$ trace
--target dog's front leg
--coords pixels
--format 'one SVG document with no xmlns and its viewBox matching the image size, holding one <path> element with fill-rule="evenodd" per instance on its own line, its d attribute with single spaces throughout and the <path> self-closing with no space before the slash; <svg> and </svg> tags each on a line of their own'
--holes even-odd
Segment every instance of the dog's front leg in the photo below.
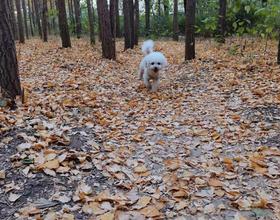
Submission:
<svg viewBox="0 0 280 220">
<path fill-rule="evenodd" d="M 143 77 L 144 83 L 146 87 L 150 90 L 151 88 L 151 83 L 150 83 L 148 74 L 144 74 Z"/>
<path fill-rule="evenodd" d="M 153 92 L 157 91 L 159 84 L 159 79 L 157 79 L 153 81 L 152 86 L 152 90 L 151 88 L 152 92 Z"/>
</svg>

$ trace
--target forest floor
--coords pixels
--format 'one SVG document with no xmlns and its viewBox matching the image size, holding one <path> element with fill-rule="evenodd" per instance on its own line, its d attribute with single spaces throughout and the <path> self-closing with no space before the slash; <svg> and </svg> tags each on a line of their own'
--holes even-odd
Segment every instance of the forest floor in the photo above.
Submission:
<svg viewBox="0 0 280 220">
<path fill-rule="evenodd" d="M 247 39 L 246 49 L 241 53 L 239 44 L 245 39 L 229 39 L 226 45 L 221 46 L 210 40 L 197 40 L 197 60 L 187 63 L 183 63 L 184 51 L 184 42 L 156 41 L 157 49 L 167 56 L 170 66 L 163 72 L 159 90 L 155 93 L 148 92 L 138 78 L 138 66 L 142 56 L 140 49 L 123 51 L 123 44 L 118 42 L 117 62 L 101 59 L 100 46 L 91 48 L 86 40 L 73 40 L 73 49 L 61 49 L 59 40 L 53 39 L 47 44 L 33 38 L 24 45 L 17 45 L 20 72 L 22 85 L 25 89 L 25 102 L 15 112 L 5 108 L 0 109 L 0 209 L 0 219 L 99 219 L 104 220 L 117 219 L 121 220 L 162 219 L 213 219 L 217 220 L 276 219 L 280 218 L 280 70 L 276 63 L 276 42 L 269 42 L 264 53 L 265 42 L 255 39 Z"/>
</svg>

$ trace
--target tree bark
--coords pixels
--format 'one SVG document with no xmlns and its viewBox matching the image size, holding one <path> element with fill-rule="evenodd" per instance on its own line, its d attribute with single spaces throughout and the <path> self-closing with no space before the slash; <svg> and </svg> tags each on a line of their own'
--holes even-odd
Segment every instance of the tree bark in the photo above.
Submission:
<svg viewBox="0 0 280 220">
<path fill-rule="evenodd" d="M 225 0 L 219 0 L 219 13 L 218 24 L 218 28 L 217 33 L 218 33 L 217 37 L 217 41 L 220 43 L 225 43 L 225 38 L 226 22 L 226 13 L 227 1 Z"/>
<path fill-rule="evenodd" d="M 120 28 L 120 22 L 119 7 L 119 0 L 116 0 L 116 37 L 119 38 L 122 36 Z"/>
<path fill-rule="evenodd" d="M 278 45 L 278 51 L 277 62 L 280 66 L 280 28 L 278 32 L 279 32 L 279 37 L 278 35 L 279 40 Z"/>
<path fill-rule="evenodd" d="M 73 24 L 74 26 L 75 22 L 74 14 L 73 5 L 73 0 L 68 0 L 68 8 L 70 20 L 70 24 Z"/>
<path fill-rule="evenodd" d="M 111 59 L 116 59 L 116 53 L 115 42 L 111 32 L 111 26 L 110 21 L 110 17 L 107 1 L 101 0 L 97 0 L 97 4 L 98 14 L 100 22 L 101 39 L 102 43 L 102 55 L 104 58 Z"/>
<path fill-rule="evenodd" d="M 174 41 L 178 41 L 179 39 L 179 33 L 178 18 L 178 0 L 174 0 L 174 5 L 173 20 L 173 39 Z"/>
<path fill-rule="evenodd" d="M 131 33 L 132 32 L 131 27 L 132 27 L 131 23 L 130 10 L 130 5 L 129 1 L 132 1 L 130 0 L 123 0 L 123 6 L 124 24 L 124 33 L 125 43 L 124 48 L 125 50 L 129 48 L 133 49 L 133 41 Z"/>
<path fill-rule="evenodd" d="M 56 19 L 54 15 L 51 20 L 51 24 L 54 35 L 55 33 L 56 35 L 57 31 Z M 55 10 L 55 0 L 50 0 L 50 8 L 51 10 Z"/>
<path fill-rule="evenodd" d="M 30 0 L 27 0 L 28 6 L 28 13 L 30 28 L 31 35 L 34 36 L 33 23 L 33 18 L 32 14 L 33 14 L 31 5 Z"/>
<path fill-rule="evenodd" d="M 130 48 L 134 48 L 135 42 L 135 22 L 134 11 L 134 7 L 133 0 L 129 0 L 129 9 L 130 21 L 131 29 L 130 27 L 131 31 L 130 33 L 131 37 L 131 44 Z"/>
<path fill-rule="evenodd" d="M 17 24 L 15 14 L 14 0 L 10 0 L 9 3 L 10 9 L 11 19 L 11 23 L 14 36 L 14 39 L 17 40 L 19 39 Z"/>
<path fill-rule="evenodd" d="M 75 17 L 76 23 L 76 34 L 78 39 L 81 38 L 82 29 L 81 20 L 81 13 L 80 0 L 74 0 Z"/>
<path fill-rule="evenodd" d="M 145 0 L 145 22 L 146 36 L 149 36 L 150 34 L 150 0 Z"/>
<path fill-rule="evenodd" d="M 158 8 L 158 16 L 161 16 L 161 0 L 158 0 L 158 6 L 157 4 Z"/>
<path fill-rule="evenodd" d="M 35 11 L 36 20 L 38 31 L 39 34 L 42 39 L 42 30 L 40 15 L 40 9 L 38 0 L 33 0 Z"/>
<path fill-rule="evenodd" d="M 65 0 L 56 0 L 56 6 L 58 10 L 58 15 L 60 34 L 62 42 L 62 47 L 67 48 L 67 47 L 71 47 L 71 42 L 70 37 L 67 20 L 67 17 L 65 4 Z"/>
<path fill-rule="evenodd" d="M 110 16 L 111 30 L 113 38 L 116 38 L 116 0 L 110 0 Z"/>
<path fill-rule="evenodd" d="M 134 27 L 135 33 L 135 37 L 134 41 L 135 40 L 134 44 L 137 45 L 138 45 L 139 33 L 139 23 L 140 19 L 139 10 L 139 0 L 135 0 L 134 6 L 135 18 L 135 26 L 134 24 L 135 29 Z"/>
<path fill-rule="evenodd" d="M 19 38 L 19 42 L 21 43 L 25 43 L 24 30 L 23 19 L 21 9 L 21 2 L 20 0 L 16 0 L 17 16 L 18 22 Z"/>
<path fill-rule="evenodd" d="M 24 26 L 25 30 L 26 38 L 29 39 L 29 34 L 27 20 L 27 15 L 26 4 L 25 0 L 22 0 L 23 15 L 24 17 Z"/>
<path fill-rule="evenodd" d="M 95 44 L 95 40 L 94 27 L 94 18 L 93 9 L 92 2 L 91 0 L 87 0 L 87 4 L 88 14 L 89 24 L 90 38 L 90 42 L 92 45 Z"/>
<path fill-rule="evenodd" d="M 46 42 L 48 41 L 48 11 L 47 0 L 43 0 L 43 4 L 42 23 L 43 37 L 43 41 Z"/>
<path fill-rule="evenodd" d="M 186 3 L 186 30 L 185 50 L 185 60 L 190 60 L 195 58 L 195 16 L 196 0 L 187 0 Z"/>
<path fill-rule="evenodd" d="M 14 100 L 16 96 L 21 95 L 21 88 L 19 76 L 18 71 L 18 65 L 17 61 L 15 44 L 13 34 L 12 28 L 10 22 L 10 10 L 8 0 L 1 0 L 0 9 L 0 86 L 2 90 L 4 90 L 6 96 Z"/>
</svg>

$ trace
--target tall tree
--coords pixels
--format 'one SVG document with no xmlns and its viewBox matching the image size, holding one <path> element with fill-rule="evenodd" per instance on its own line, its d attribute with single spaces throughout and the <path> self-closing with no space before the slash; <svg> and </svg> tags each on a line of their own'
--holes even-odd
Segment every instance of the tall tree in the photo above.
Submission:
<svg viewBox="0 0 280 220">
<path fill-rule="evenodd" d="M 67 17 L 65 4 L 65 0 L 56 0 L 56 6 L 58 10 L 58 15 L 60 34 L 62 42 L 62 47 L 67 48 L 67 47 L 71 47 L 71 43 L 69 31 L 67 20 Z"/>
<path fill-rule="evenodd" d="M 147 37 L 150 33 L 150 0 L 145 0 L 145 23 L 146 35 Z"/>
<path fill-rule="evenodd" d="M 139 0 L 135 0 L 134 7 L 135 13 L 134 11 L 135 15 L 135 21 L 134 28 L 135 26 L 134 31 L 135 31 L 134 42 L 135 45 L 138 45 L 139 31 L 139 23 L 140 19 L 139 16 L 140 18 L 139 11 Z"/>
<path fill-rule="evenodd" d="M 90 41 L 92 45 L 95 44 L 95 40 L 94 27 L 94 18 L 92 2 L 91 0 L 87 0 L 88 17 L 89 21 L 89 25 L 90 37 Z"/>
<path fill-rule="evenodd" d="M 33 0 L 35 12 L 36 20 L 38 31 L 39 34 L 42 39 L 42 28 L 41 23 L 40 12 L 39 1 L 37 0 Z"/>
<path fill-rule="evenodd" d="M 123 0 L 123 5 L 124 23 L 124 32 L 125 44 L 125 48 L 123 49 L 127 49 L 129 48 L 133 49 L 134 45 L 134 43 L 133 34 L 132 34 L 134 27 L 132 30 L 133 24 L 133 20 L 134 18 L 131 19 L 131 2 L 134 0 Z"/>
<path fill-rule="evenodd" d="M 102 55 L 104 58 L 111 59 L 116 59 L 116 53 L 115 42 L 112 35 L 111 30 L 112 29 L 107 27 L 111 27 L 110 20 L 110 15 L 108 7 L 107 1 L 101 0 L 97 0 L 97 5 L 98 15 L 100 23 L 101 38 L 102 44 Z"/>
<path fill-rule="evenodd" d="M 185 46 L 185 60 L 190 60 L 195 58 L 195 16 L 196 0 L 187 0 L 186 3 L 186 21 Z"/>
<path fill-rule="evenodd" d="M 78 39 L 81 38 L 82 29 L 81 20 L 81 13 L 80 0 L 74 0 L 75 17 L 76 25 L 76 34 Z"/>
<path fill-rule="evenodd" d="M 164 13 L 166 17 L 169 15 L 169 0 L 163 0 L 164 9 Z"/>
<path fill-rule="evenodd" d="M 158 0 L 158 6 L 157 4 L 158 8 L 158 16 L 161 16 L 161 0 Z"/>
<path fill-rule="evenodd" d="M 178 0 L 174 0 L 174 5 L 173 20 L 173 40 L 178 41 L 179 39 L 179 33 L 178 18 Z"/>
<path fill-rule="evenodd" d="M 120 21 L 119 6 L 119 0 L 116 0 L 116 37 L 119 38 L 122 36 L 120 28 Z"/>
<path fill-rule="evenodd" d="M 278 46 L 278 51 L 277 62 L 280 66 L 280 31 L 279 29 L 279 34 L 278 41 L 279 39 Z"/>
<path fill-rule="evenodd" d="M 51 19 L 51 23 L 52 29 L 54 34 L 56 34 L 57 28 L 56 17 L 54 16 L 53 15 Z M 50 10 L 53 11 L 55 10 L 55 0 L 50 0 Z"/>
<path fill-rule="evenodd" d="M 219 0 L 219 13 L 218 24 L 218 28 L 217 33 L 218 33 L 217 37 L 217 41 L 221 43 L 225 43 L 225 38 L 226 22 L 226 13 L 227 1 L 225 0 Z"/>
<path fill-rule="evenodd" d="M 10 10 L 8 0 L 1 0 L 0 9 L 0 52 L 1 56 L 0 57 L 0 86 L 3 91 L 4 89 L 5 95 L 14 100 L 16 96 L 21 95 L 21 89 L 19 76 L 18 71 L 18 65 L 17 61 L 15 44 L 14 40 L 13 33 L 10 21 Z"/>
<path fill-rule="evenodd" d="M 20 0 L 16 0 L 17 17 L 18 21 L 19 38 L 19 40 L 20 43 L 25 43 L 24 30 L 23 19 L 21 9 L 21 2 Z"/>
<path fill-rule="evenodd" d="M 110 0 L 110 15 L 111 31 L 114 39 L 115 37 L 116 39 L 116 7 L 117 9 L 116 4 L 116 0 Z"/>
<path fill-rule="evenodd" d="M 32 14 L 33 14 L 31 5 L 30 1 L 32 0 L 27 0 L 28 6 L 28 11 L 29 23 L 31 35 L 34 36 L 33 25 L 33 21 L 32 23 L 33 18 Z"/>
<path fill-rule="evenodd" d="M 134 22 L 135 24 L 134 8 L 133 0 L 129 0 L 129 11 L 130 19 L 131 31 L 130 35 L 131 33 L 131 48 L 133 48 L 135 44 L 135 26 Z"/>
<path fill-rule="evenodd" d="M 68 9 L 69 13 L 70 21 L 71 24 L 75 24 L 74 12 L 73 7 L 73 0 L 68 0 Z"/>
<path fill-rule="evenodd" d="M 47 0 L 43 0 L 43 4 L 42 17 L 42 27 L 43 33 L 42 31 L 43 35 L 43 41 L 46 42 L 48 41 L 48 9 Z"/>
<path fill-rule="evenodd" d="M 17 24 L 15 14 L 14 0 L 9 0 L 11 1 L 7 1 L 9 2 L 10 10 L 11 18 L 11 22 L 12 30 L 14 35 L 14 39 L 17 40 L 19 39 L 18 32 Z"/>
<path fill-rule="evenodd" d="M 22 0 L 23 16 L 24 14 L 23 18 L 24 16 L 24 26 L 27 40 L 29 38 L 29 34 L 27 20 L 27 15 L 26 4 L 25 0 Z"/>
</svg>

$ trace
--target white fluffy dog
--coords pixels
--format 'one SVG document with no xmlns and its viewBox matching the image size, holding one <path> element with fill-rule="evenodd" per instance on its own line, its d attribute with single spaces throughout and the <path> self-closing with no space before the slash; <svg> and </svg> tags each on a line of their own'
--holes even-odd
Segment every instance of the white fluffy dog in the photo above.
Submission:
<svg viewBox="0 0 280 220">
<path fill-rule="evenodd" d="M 159 83 L 159 74 L 162 69 L 168 65 L 167 61 L 165 57 L 162 53 L 158 52 L 153 52 L 154 44 L 153 40 L 148 40 L 143 43 L 142 48 L 142 52 L 143 52 L 145 56 L 142 60 L 140 64 L 140 67 L 139 78 L 144 80 L 144 83 L 148 89 L 154 92 L 157 90 Z"/>
</svg>

